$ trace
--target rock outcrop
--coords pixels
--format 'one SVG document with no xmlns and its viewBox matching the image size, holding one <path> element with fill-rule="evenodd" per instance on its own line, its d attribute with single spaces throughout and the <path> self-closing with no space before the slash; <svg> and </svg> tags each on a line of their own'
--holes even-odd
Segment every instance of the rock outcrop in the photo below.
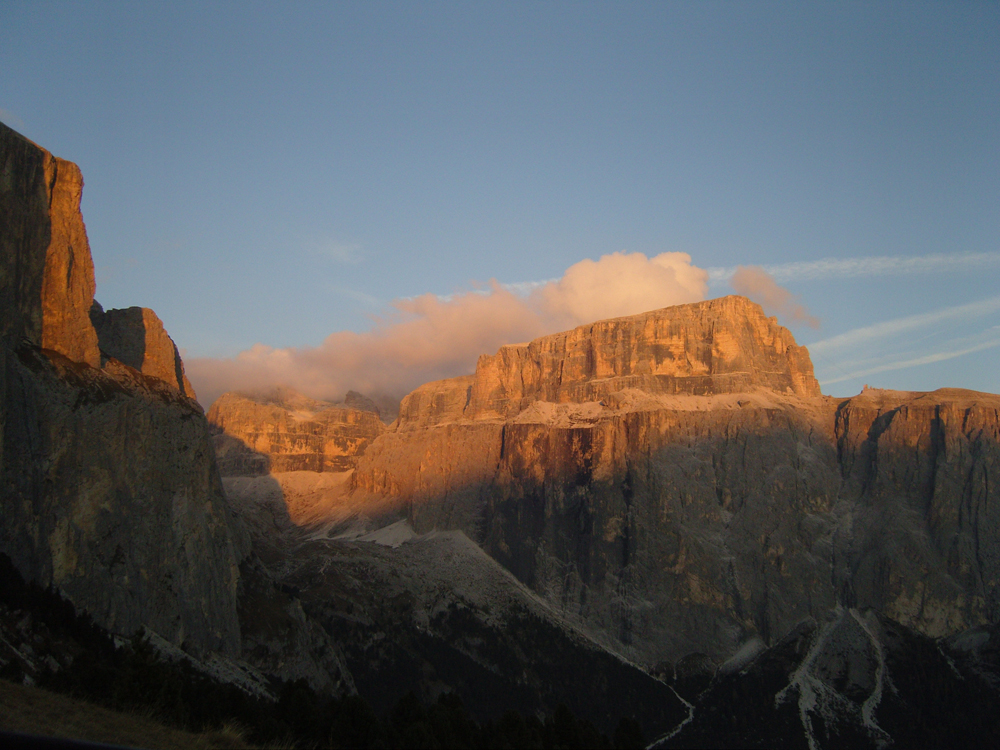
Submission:
<svg viewBox="0 0 1000 750">
<path fill-rule="evenodd" d="M 170 348 L 166 359 L 150 370 L 145 359 L 136 368 L 101 356 L 97 333 L 90 319 L 94 290 L 93 264 L 79 207 L 82 182 L 79 170 L 0 124 L 0 332 L 0 502 L 3 508 L 0 546 L 26 578 L 55 587 L 107 629 L 129 635 L 144 625 L 173 641 L 196 649 L 238 654 L 241 642 L 237 606 L 240 562 L 249 551 L 249 541 L 226 504 L 204 413 L 190 397 L 177 366 L 176 351 L 164 332 L 145 336 L 145 354 Z"/>
<path fill-rule="evenodd" d="M 234 656 L 241 649 L 237 607 L 238 564 L 249 548 L 232 526 L 204 417 L 197 405 L 160 381 L 115 363 L 105 372 L 46 350 L 24 347 L 12 352 L 4 346 L 0 371 L 0 398 L 3 420 L 3 451 L 0 478 L 3 508 L 0 547 L 26 577 L 56 588 L 110 631 L 129 635 L 144 625 L 170 640 L 200 650 L 217 650 Z"/>
<path fill-rule="evenodd" d="M 6 126 L 0 123 L 0 230 L 0 335 L 9 341 L 26 340 L 36 346 L 56 351 L 74 361 L 100 367 L 97 335 L 88 319 L 95 289 L 94 268 L 80 209 L 83 180 L 78 165 L 54 156 Z"/>
<path fill-rule="evenodd" d="M 115 359 L 147 375 L 161 379 L 189 398 L 196 399 L 196 395 L 184 372 L 184 366 L 177 348 L 155 312 L 147 308 L 134 307 L 104 311 L 100 304 L 94 301 L 90 311 L 90 319 L 97 333 L 102 367 L 110 359 Z"/>
<path fill-rule="evenodd" d="M 699 652 L 718 662 L 755 637 L 772 644 L 806 617 L 820 619 L 836 605 L 876 610 L 935 638 L 1000 618 L 1000 495 L 990 479 L 1000 468 L 1000 396 L 951 390 L 925 394 L 867 391 L 848 401 L 819 396 L 807 353 L 750 302 L 727 298 L 587 326 L 481 358 L 475 375 L 424 385 L 404 399 L 397 424 L 368 448 L 353 477 L 354 498 L 392 499 L 418 531 L 459 527 L 528 586 L 610 647 L 647 666 Z"/>
<path fill-rule="evenodd" d="M 350 470 L 371 442 L 387 429 L 373 403 L 352 392 L 349 402 L 342 405 L 311 399 L 286 388 L 277 388 L 265 393 L 255 394 L 226 393 L 217 400 L 209 410 L 208 419 L 216 433 L 216 444 L 222 473 L 229 476 L 291 471 L 338 472 Z"/>
</svg>

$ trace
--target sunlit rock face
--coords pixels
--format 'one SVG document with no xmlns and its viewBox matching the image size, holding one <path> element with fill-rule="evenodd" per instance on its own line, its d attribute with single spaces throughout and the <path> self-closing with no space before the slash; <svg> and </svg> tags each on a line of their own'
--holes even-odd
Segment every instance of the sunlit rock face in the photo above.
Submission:
<svg viewBox="0 0 1000 750">
<path fill-rule="evenodd" d="M 475 376 L 427 384 L 405 398 L 395 429 L 375 440 L 359 463 L 353 479 L 356 497 L 393 498 L 418 530 L 460 527 L 516 576 L 610 646 L 649 665 L 699 652 L 719 661 L 756 636 L 771 644 L 808 616 L 819 618 L 833 606 L 872 607 L 926 634 L 941 635 L 999 619 L 1000 497 L 988 478 L 1000 468 L 1000 396 L 949 390 L 923 394 L 868 391 L 848 401 L 820 396 L 806 351 L 753 304 L 736 297 L 590 325 L 481 358 Z"/>
<path fill-rule="evenodd" d="M 90 309 L 90 319 L 97 332 L 102 365 L 113 358 L 147 375 L 161 379 L 189 398 L 197 397 L 184 372 L 184 366 L 176 346 L 155 312 L 147 308 L 133 307 L 125 309 L 113 309 L 106 311 L 95 301 Z"/>
<path fill-rule="evenodd" d="M 427 384 L 405 398 L 400 411 L 401 427 L 416 421 L 423 424 L 458 418 L 475 419 L 512 418 L 534 402 L 567 403 L 596 402 L 628 388 L 651 394 L 678 395 L 709 395 L 746 392 L 762 388 L 781 393 L 818 397 L 820 392 L 806 348 L 797 345 L 789 331 L 765 316 L 760 306 L 742 297 L 732 296 L 703 302 L 672 307 L 637 315 L 596 322 L 559 334 L 542 337 L 527 344 L 502 347 L 495 355 L 479 357 L 475 375 Z"/>
<path fill-rule="evenodd" d="M 13 341 L 24 339 L 34 345 L 56 351 L 72 360 L 99 367 L 100 361 L 96 334 L 88 318 L 95 288 L 94 269 L 80 209 L 83 180 L 78 165 L 55 157 L 11 129 L 0 123 L 0 253 L 0 332 L 4 338 Z"/>
<path fill-rule="evenodd" d="M 311 399 L 286 388 L 277 388 L 264 393 L 252 394 L 227 393 L 220 397 L 209 410 L 208 420 L 217 433 L 216 442 L 221 470 L 227 475 L 240 475 L 294 471 L 337 472 L 350 470 L 372 441 L 386 430 L 373 403 L 353 392 L 343 405 Z"/>
<path fill-rule="evenodd" d="M 249 550 L 247 536 L 239 530 L 225 502 L 205 418 L 180 374 L 175 349 L 161 326 L 150 334 L 152 317 L 142 314 L 144 359 L 134 367 L 101 355 L 97 333 L 90 319 L 94 290 L 93 265 L 79 208 L 82 179 L 76 165 L 57 158 L 0 124 L 0 333 L 0 501 L 3 507 L 0 546 L 26 578 L 54 586 L 109 630 L 129 635 L 144 624 L 177 644 L 238 654 L 241 636 L 237 609 L 239 563 Z"/>
</svg>

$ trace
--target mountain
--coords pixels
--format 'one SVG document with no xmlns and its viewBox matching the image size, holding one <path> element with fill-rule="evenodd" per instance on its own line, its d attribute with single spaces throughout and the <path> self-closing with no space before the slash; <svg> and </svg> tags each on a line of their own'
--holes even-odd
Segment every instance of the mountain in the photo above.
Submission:
<svg viewBox="0 0 1000 750">
<path fill-rule="evenodd" d="M 223 681 L 256 701 L 301 694 L 310 705 L 357 692 L 385 711 L 414 693 L 428 704 L 458 694 L 480 720 L 496 722 L 507 709 L 531 716 L 545 710 L 565 725 L 566 704 L 612 733 L 622 718 L 635 714 L 649 731 L 667 730 L 683 717 L 683 705 L 671 689 L 567 624 L 459 532 L 440 538 L 410 538 L 395 547 L 361 533 L 335 539 L 293 524 L 284 489 L 263 469 L 286 468 L 292 487 L 348 479 L 357 456 L 386 429 L 373 402 L 351 392 L 343 405 L 318 402 L 284 391 L 223 400 L 214 410 L 215 433 L 195 399 L 176 346 L 151 309 L 104 310 L 94 300 L 93 264 L 79 207 L 83 182 L 78 169 L 5 127 L 0 127 L 0 322 L 0 491 L 5 510 L 0 528 L 0 553 L 12 563 L 9 580 L 22 578 L 43 588 L 0 606 L 5 636 L 0 663 L 4 675 L 94 685 L 85 661 L 102 670 L 158 670 L 156 659 L 183 666 L 168 669 L 172 686 L 197 696 L 207 680 Z M 231 462 L 229 468 L 252 469 L 223 479 L 215 453 L 230 447 L 244 457 L 264 457 L 265 464 Z M 77 622 L 73 644 L 62 642 L 63 621 Z M 119 659 L 109 633 L 136 650 Z M 208 706 L 180 707 L 179 715 L 213 715 Z M 107 674 L 107 684 L 129 684 L 130 674 Z M 93 619 L 102 635 L 75 618 L 74 611 Z M 30 609 L 41 601 L 54 619 Z M 92 640 L 101 652 L 81 657 Z M 470 572 L 489 584 L 470 585 Z"/>
<path fill-rule="evenodd" d="M 806 350 L 759 307 L 736 296 L 587 325 L 481 357 L 474 375 L 426 384 L 403 399 L 397 421 L 358 454 L 354 474 L 334 491 L 314 489 L 313 515 L 298 517 L 311 537 L 309 558 L 324 571 L 337 570 L 338 585 L 293 573 L 306 607 L 331 623 L 345 617 L 343 599 L 366 612 L 385 609 L 359 601 L 350 571 L 359 554 L 365 579 L 405 597 L 404 615 L 388 630 L 402 634 L 401 621 L 439 624 L 430 613 L 445 611 L 423 583 L 440 575 L 434 563 L 443 553 L 417 556 L 420 575 L 400 589 L 400 569 L 371 556 L 371 541 L 395 545 L 410 559 L 430 541 L 458 532 L 515 577 L 517 585 L 498 583 L 497 590 L 522 587 L 549 610 L 549 619 L 662 678 L 686 697 L 689 719 L 661 735 L 661 745 L 678 746 L 879 746 L 914 736 L 912 726 L 952 727 L 938 735 L 984 737 L 995 731 L 988 706 L 997 695 L 997 666 L 968 644 L 985 644 L 998 620 L 997 496 L 989 480 L 1000 460 L 1000 396 L 945 388 L 930 394 L 868 389 L 849 400 L 820 395 Z M 956 720 L 912 685 L 916 673 L 950 695 L 979 695 Z M 380 658 L 344 647 L 362 684 L 366 668 L 382 659 L 397 666 L 407 661 L 386 655 L 411 636 L 384 640 Z M 295 492 L 279 474 L 270 479 L 272 514 L 298 506 Z M 436 588 L 452 595 L 477 580 L 476 563 L 462 563 L 470 573 Z M 246 498 L 260 497 L 263 478 L 239 480 Z M 474 619 L 489 610 L 458 598 Z M 774 707 L 754 713 L 733 702 Z M 352 538 L 366 543 L 349 553 L 343 545 Z"/>
<path fill-rule="evenodd" d="M 1000 396 L 949 389 L 927 394 L 868 390 L 850 400 L 820 396 L 806 350 L 748 299 L 728 297 L 585 326 L 480 358 L 475 375 L 427 384 L 405 398 L 395 427 L 372 443 L 358 463 L 349 497 L 398 509 L 418 530 L 460 528 L 548 603 L 614 650 L 647 667 L 702 652 L 718 664 L 754 638 L 773 645 L 805 618 L 821 618 L 836 605 L 873 609 L 934 638 L 1000 620 L 999 497 L 991 479 L 1000 461 Z"/>
<path fill-rule="evenodd" d="M 247 540 L 234 527 L 215 465 L 213 450 L 201 409 L 174 380 L 164 380 L 158 363 L 175 361 L 176 349 L 161 327 L 148 337 L 149 315 L 113 335 L 123 348 L 146 352 L 141 362 L 126 363 L 101 354 L 101 339 L 90 318 L 95 286 L 93 264 L 79 207 L 83 182 L 79 170 L 0 124 L 0 291 L 0 443 L 0 488 L 4 510 L 0 547 L 27 579 L 54 586 L 113 632 L 131 633 L 143 625 L 192 648 L 238 655 L 241 637 L 237 611 L 238 564 Z"/>
<path fill-rule="evenodd" d="M 216 435 L 215 442 L 223 473 L 227 475 L 250 475 L 271 472 L 306 471 L 319 472 L 339 472 L 351 469 L 372 440 L 386 430 L 374 403 L 355 392 L 350 392 L 344 404 L 337 404 L 308 398 L 288 388 L 280 387 L 256 394 L 226 393 L 211 405 L 207 418 Z"/>
<path fill-rule="evenodd" d="M 599 322 L 480 357 L 474 375 L 426 384 L 405 398 L 388 428 L 371 401 L 353 393 L 338 405 L 282 390 L 222 397 L 206 419 L 187 380 L 177 348 L 151 309 L 103 310 L 94 300 L 93 267 L 79 205 L 83 181 L 77 168 L 0 125 L 0 538 L 6 597 L 22 577 L 30 582 L 18 601 L 0 601 L 0 672 L 25 678 L 61 673 L 67 685 L 100 683 L 87 668 L 86 642 L 103 643 L 91 665 L 125 664 L 114 684 L 129 684 L 131 670 L 160 675 L 189 695 L 222 695 L 198 674 L 222 681 L 230 696 L 216 706 L 174 707 L 179 715 L 207 715 L 239 693 L 243 711 L 299 715 L 335 705 L 371 724 L 372 715 L 337 697 L 358 694 L 382 712 L 417 727 L 423 703 L 491 727 L 540 732 L 571 726 L 573 712 L 634 742 L 640 729 L 663 745 L 871 746 L 995 739 L 1000 683 L 997 627 L 1000 620 L 997 472 L 1000 465 L 1000 396 L 950 389 L 918 394 L 868 389 L 850 400 L 821 396 L 806 349 L 750 300 L 731 297 Z M 334 742 L 333 726 L 299 716 L 293 723 L 317 741 Z M 60 597 L 100 625 L 98 635 Z M 31 601 L 50 613 L 40 626 Z"/>
</svg>

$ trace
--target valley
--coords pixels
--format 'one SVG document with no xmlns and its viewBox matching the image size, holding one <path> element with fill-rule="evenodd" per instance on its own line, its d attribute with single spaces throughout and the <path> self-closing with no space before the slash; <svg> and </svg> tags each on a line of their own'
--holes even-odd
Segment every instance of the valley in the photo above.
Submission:
<svg viewBox="0 0 1000 750">
<path fill-rule="evenodd" d="M 194 397 L 178 348 L 150 309 L 105 310 L 96 302 L 93 264 L 79 207 L 83 178 L 75 167 L 0 124 L 0 335 L 0 496 L 4 509 L 0 547 L 15 574 L 89 619 L 108 643 L 130 643 L 150 674 L 169 662 L 221 685 L 233 707 L 251 699 L 265 705 L 355 706 L 369 724 L 442 706 L 482 728 L 507 723 L 542 734 L 563 721 L 576 735 L 635 745 L 638 732 L 656 747 L 870 747 L 988 743 L 1000 733 L 995 707 L 1000 688 L 1000 395 L 947 388 L 928 393 L 867 389 L 849 399 L 822 395 L 807 350 L 757 304 L 736 295 L 600 321 L 481 355 L 473 374 L 420 385 L 395 407 L 351 390 L 339 401 L 316 400 L 284 386 L 222 395 L 206 413 Z M 38 592 L 5 603 L 0 670 L 24 682 L 69 680 L 87 637 L 63 647 L 26 602 L 44 598 Z M 337 747 L 335 730 L 323 724 L 323 741 Z M 103 640 L 101 659 L 118 659 Z"/>
</svg>

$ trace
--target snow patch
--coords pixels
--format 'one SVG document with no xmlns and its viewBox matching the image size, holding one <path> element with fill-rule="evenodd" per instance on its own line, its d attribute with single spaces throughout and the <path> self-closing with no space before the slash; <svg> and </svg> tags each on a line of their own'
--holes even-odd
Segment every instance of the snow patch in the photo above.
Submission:
<svg viewBox="0 0 1000 750">
<path fill-rule="evenodd" d="M 355 541 L 366 542 L 373 542 L 380 545 L 396 549 L 403 543 L 419 538 L 408 522 L 404 519 L 355 538 Z"/>
<path fill-rule="evenodd" d="M 646 750 L 652 750 L 676 736 L 683 731 L 684 727 L 693 721 L 695 710 L 695 706 L 691 703 L 683 698 L 672 686 L 668 686 L 674 694 L 685 706 L 688 712 L 688 716 L 668 733 L 658 738 L 648 745 Z"/>
<path fill-rule="evenodd" d="M 753 662 L 759 654 L 766 650 L 766 646 L 762 639 L 758 636 L 754 636 L 746 642 L 727 660 L 720 666 L 718 670 L 721 674 L 728 675 L 739 671 L 743 669 Z"/>
</svg>

